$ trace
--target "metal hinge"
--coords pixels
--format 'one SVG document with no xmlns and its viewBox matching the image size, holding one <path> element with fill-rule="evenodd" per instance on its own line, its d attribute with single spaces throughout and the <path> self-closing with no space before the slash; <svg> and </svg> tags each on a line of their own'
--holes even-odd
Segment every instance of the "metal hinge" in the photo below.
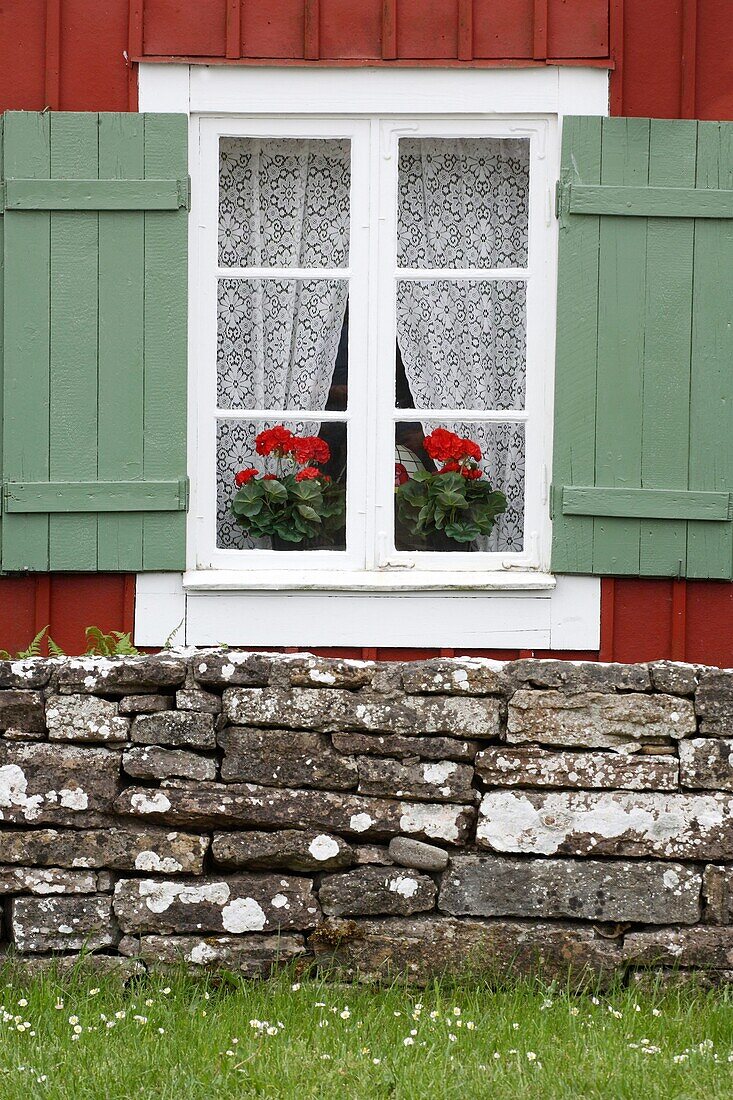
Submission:
<svg viewBox="0 0 733 1100">
<path fill-rule="evenodd" d="M 188 512 L 190 500 L 190 481 L 188 477 L 179 480 L 179 510 Z"/>
<path fill-rule="evenodd" d="M 191 207 L 191 184 L 190 175 L 182 179 L 178 179 L 178 192 L 179 208 L 190 211 Z"/>
</svg>

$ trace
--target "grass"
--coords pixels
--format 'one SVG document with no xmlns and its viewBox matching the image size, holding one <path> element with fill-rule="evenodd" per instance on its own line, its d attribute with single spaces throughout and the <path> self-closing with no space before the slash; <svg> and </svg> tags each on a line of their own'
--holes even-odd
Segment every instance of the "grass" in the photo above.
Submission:
<svg viewBox="0 0 733 1100">
<path fill-rule="evenodd" d="M 555 987 L 523 982 L 495 990 L 486 985 L 438 983 L 423 991 L 397 984 L 385 990 L 330 985 L 284 976 L 269 983 L 248 983 L 225 975 L 221 981 L 188 978 L 184 975 L 143 978 L 125 989 L 118 981 L 83 977 L 24 979 L 7 971 L 0 979 L 0 1093 L 1 1100 L 30 1100 L 37 1097 L 71 1100 L 212 1100 L 249 1097 L 345 1100 L 443 1098 L 507 1100 L 593 1099 L 728 1100 L 733 1093 L 733 993 L 661 986 L 647 993 L 621 988 L 604 995 L 573 995 Z"/>
</svg>

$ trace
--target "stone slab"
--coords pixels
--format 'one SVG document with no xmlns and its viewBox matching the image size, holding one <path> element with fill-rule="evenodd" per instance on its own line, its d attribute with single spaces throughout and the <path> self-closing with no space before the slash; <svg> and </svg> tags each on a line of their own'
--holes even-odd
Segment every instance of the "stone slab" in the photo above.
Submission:
<svg viewBox="0 0 733 1100">
<path fill-rule="evenodd" d="M 45 721 L 43 699 L 39 691 L 16 689 L 0 690 L 0 729 L 16 728 L 41 733 L 45 730 Z"/>
<path fill-rule="evenodd" d="M 113 803 L 119 789 L 120 752 L 107 748 L 52 744 L 5 743 L 0 745 L 0 822 L 19 824 L 28 823 L 91 826 L 102 823 L 102 816 L 112 811 Z"/>
<path fill-rule="evenodd" d="M 649 664 L 649 672 L 653 689 L 661 693 L 685 696 L 694 696 L 699 682 L 699 676 L 703 670 L 701 666 L 662 660 Z"/>
<path fill-rule="evenodd" d="M 436 846 L 420 841 L 405 837 L 394 837 L 390 842 L 388 848 L 389 857 L 397 864 L 401 866 L 431 872 L 438 872 L 444 870 L 448 865 L 450 858 L 448 852 Z"/>
<path fill-rule="evenodd" d="M 514 685 L 528 685 L 535 688 L 556 689 L 569 693 L 588 692 L 608 693 L 625 692 L 645 692 L 651 690 L 651 681 L 648 666 L 618 663 L 587 662 L 546 659 L 521 659 L 505 665 L 505 676 Z"/>
<path fill-rule="evenodd" d="M 222 707 L 222 700 L 220 695 L 200 689 L 187 688 L 177 691 L 175 699 L 177 709 L 183 711 L 189 711 L 213 714 L 220 714 Z"/>
<path fill-rule="evenodd" d="M 393 759 L 364 756 L 358 759 L 359 794 L 413 799 L 473 804 L 477 801 L 477 793 L 472 786 L 474 771 L 471 766 L 448 760 L 443 760 L 405 764 Z"/>
<path fill-rule="evenodd" d="M 399 834 L 456 845 L 465 844 L 471 834 L 476 812 L 474 808 L 449 804 L 420 803 L 380 799 L 344 793 L 268 788 L 254 785 L 214 784 L 167 786 L 163 791 L 132 787 L 122 791 L 114 806 L 119 814 L 180 826 L 206 829 L 211 826 L 280 829 L 287 828 L 310 829 L 373 840 L 388 840 Z"/>
<path fill-rule="evenodd" d="M 430 760 L 450 760 L 472 762 L 479 747 L 479 741 L 455 739 L 451 737 L 435 735 L 425 737 L 394 734 L 361 734 L 354 732 L 332 733 L 332 744 L 337 751 L 349 755 L 374 755 L 401 759 L 410 758 L 418 758 Z"/>
<path fill-rule="evenodd" d="M 272 869 L 290 870 L 298 872 L 321 871 L 351 867 L 354 862 L 354 849 L 341 838 L 329 833 L 321 833 L 291 829 L 271 832 L 249 831 L 222 833 L 215 833 L 212 844 L 212 854 L 216 863 L 227 868 Z"/>
<path fill-rule="evenodd" d="M 13 941 L 19 951 L 35 954 L 57 951 L 91 951 L 104 947 L 114 946 L 119 941 L 119 931 L 113 915 L 111 896 L 25 897 L 13 899 L 10 908 L 10 925 Z"/>
<path fill-rule="evenodd" d="M 733 796 L 721 794 L 626 792 L 559 792 L 493 791 L 484 795 L 479 811 L 477 845 L 498 852 L 531 855 L 604 855 L 676 859 L 713 860 L 733 858 Z"/>
<path fill-rule="evenodd" d="M 149 827 L 124 828 L 112 826 L 103 829 L 75 830 L 33 829 L 0 830 L 0 863 L 86 869 L 136 870 L 161 874 L 200 874 L 203 868 L 203 859 L 209 845 L 208 837 Z"/>
<path fill-rule="evenodd" d="M 700 918 L 701 872 L 678 863 L 608 860 L 568 860 L 548 859 L 531 861 L 490 856 L 457 855 L 452 858 L 450 868 L 442 877 L 438 908 L 448 914 L 491 917 L 562 918 L 657 924 L 674 923 L 693 923 Z"/>
<path fill-rule="evenodd" d="M 223 649 L 218 649 L 196 654 L 191 658 L 191 671 L 196 682 L 208 688 L 217 688 L 237 686 L 266 686 L 269 682 L 273 655 Z"/>
<path fill-rule="evenodd" d="M 641 753 L 628 754 L 609 751 L 551 751 L 535 746 L 505 746 L 489 747 L 478 753 L 476 760 L 476 772 L 487 785 L 499 787 L 525 787 L 587 789 L 676 790 L 679 782 L 679 766 L 676 757 L 664 755 L 657 756 Z M 681 747 L 689 742 L 680 742 Z"/>
<path fill-rule="evenodd" d="M 298 788 L 309 787 L 330 790 L 346 790 L 356 788 L 358 779 L 356 760 L 335 752 L 328 737 L 322 734 L 278 729 L 268 730 L 232 726 L 221 731 L 217 738 L 219 746 L 225 751 L 220 773 L 223 781 L 237 783 L 248 782 L 270 786 Z"/>
<path fill-rule="evenodd" d="M 733 791 L 733 739 L 711 738 L 693 738 L 679 743 L 680 769 L 680 781 L 682 786 L 687 788 L 726 791 Z"/>
<path fill-rule="evenodd" d="M 404 690 L 409 694 L 475 695 L 500 695 L 506 693 L 509 683 L 505 674 L 505 664 L 490 659 L 461 657 L 457 658 L 436 658 L 424 661 L 405 663 L 402 667 L 401 681 Z"/>
<path fill-rule="evenodd" d="M 57 672 L 59 689 L 62 693 L 79 693 L 109 695 L 127 695 L 147 693 L 155 693 L 182 685 L 186 674 L 186 658 L 174 652 L 135 656 L 67 658 L 59 663 Z"/>
<path fill-rule="evenodd" d="M 692 967 L 704 969 L 733 969 L 733 928 L 699 926 L 694 928 L 657 928 L 652 931 L 637 931 L 627 933 L 624 939 L 624 961 L 635 966 Z"/>
<path fill-rule="evenodd" d="M 0 866 L 0 895 L 27 894 L 42 896 L 64 894 L 94 894 L 100 890 L 99 881 L 102 877 L 90 871 L 74 871 L 55 867 L 51 868 Z"/>
<path fill-rule="evenodd" d="M 54 741 L 105 743 L 125 742 L 129 739 L 130 719 L 119 715 L 118 703 L 88 695 L 76 694 L 49 697 L 46 702 L 46 722 L 49 740 Z"/>
<path fill-rule="evenodd" d="M 132 778 L 154 781 L 173 778 L 209 781 L 216 779 L 217 765 L 216 760 L 187 750 L 167 749 L 152 745 L 131 747 L 125 751 L 122 758 L 123 771 Z"/>
<path fill-rule="evenodd" d="M 448 972 L 503 980 L 511 974 L 538 974 L 545 980 L 566 980 L 569 974 L 579 983 L 586 979 L 595 982 L 602 976 L 611 978 L 621 964 L 621 948 L 617 941 L 600 937 L 588 924 L 460 920 L 447 917 L 394 918 L 387 919 L 330 921 L 308 939 L 323 969 L 343 978 L 390 982 L 403 977 L 417 984 L 423 984 Z"/>
<path fill-rule="evenodd" d="M 706 922 L 725 925 L 733 924 L 733 867 L 712 864 L 705 867 L 703 877 L 704 918 Z"/>
<path fill-rule="evenodd" d="M 245 936 L 171 936 L 149 935 L 138 937 L 125 935 L 119 945 L 120 954 L 141 959 L 150 970 L 179 969 L 182 965 L 193 971 L 205 968 L 223 969 L 247 978 L 266 978 L 278 967 L 294 962 L 306 952 L 302 935 L 293 934 L 275 935 L 249 934 Z"/>
<path fill-rule="evenodd" d="M 119 714 L 133 716 L 137 714 L 147 714 L 158 713 L 172 709 L 174 705 L 174 696 L 158 694 L 123 695 L 119 702 Z"/>
<path fill-rule="evenodd" d="M 632 753 L 642 744 L 680 739 L 695 734 L 697 727 L 692 701 L 674 696 L 656 696 L 631 693 L 618 695 L 590 692 L 569 695 L 555 690 L 540 691 L 518 690 L 509 703 L 507 739 L 509 743 L 533 742 L 589 749 L 612 748 Z"/>
<path fill-rule="evenodd" d="M 57 664 L 56 660 L 44 658 L 28 658 L 20 659 L 0 660 L 0 689 L 40 689 L 47 685 Z"/>
<path fill-rule="evenodd" d="M 430 877 L 417 871 L 398 868 L 393 869 L 374 866 L 364 866 L 351 871 L 326 876 L 321 882 L 318 893 L 323 913 L 334 916 L 362 916 L 393 915 L 407 916 L 416 913 L 429 911 L 434 908 L 437 892 L 435 884 Z"/>
<path fill-rule="evenodd" d="M 272 932 L 281 929 L 309 929 L 317 924 L 320 912 L 310 879 L 253 873 L 222 877 L 206 876 L 185 881 L 166 879 L 123 879 L 116 884 L 114 896 L 114 912 L 123 931 L 129 933 L 183 934 Z"/>
<path fill-rule="evenodd" d="M 213 750 L 216 746 L 213 717 L 209 714 L 171 711 L 158 714 L 136 716 L 132 721 L 131 738 L 133 742 L 142 744 Z"/>
<path fill-rule="evenodd" d="M 273 686 L 310 688 L 317 687 L 342 688 L 353 691 L 373 686 L 375 675 L 381 668 L 376 663 L 361 660 L 323 657 L 313 655 L 293 654 L 272 663 L 270 682 Z"/>
<path fill-rule="evenodd" d="M 82 952 L 77 954 L 43 956 L 21 955 L 11 951 L 13 945 L 4 957 L 0 956 L 0 961 L 12 962 L 14 973 L 19 973 L 29 979 L 43 977 L 53 980 L 83 977 L 90 977 L 110 979 L 123 984 L 144 976 L 147 970 L 141 961 L 110 954 Z"/>
</svg>

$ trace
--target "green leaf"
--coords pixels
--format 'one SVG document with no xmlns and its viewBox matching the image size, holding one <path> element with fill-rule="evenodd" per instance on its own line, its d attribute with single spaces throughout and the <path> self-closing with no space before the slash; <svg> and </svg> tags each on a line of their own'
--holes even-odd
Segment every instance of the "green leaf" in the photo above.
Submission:
<svg viewBox="0 0 733 1100">
<path fill-rule="evenodd" d="M 276 499 L 287 499 L 288 492 L 285 486 L 279 480 L 269 480 L 261 482 L 265 494 L 269 497 Z"/>
<path fill-rule="evenodd" d="M 316 523 L 320 524 L 321 518 L 314 508 L 305 504 L 301 504 L 297 506 L 297 512 L 304 518 Z"/>
</svg>

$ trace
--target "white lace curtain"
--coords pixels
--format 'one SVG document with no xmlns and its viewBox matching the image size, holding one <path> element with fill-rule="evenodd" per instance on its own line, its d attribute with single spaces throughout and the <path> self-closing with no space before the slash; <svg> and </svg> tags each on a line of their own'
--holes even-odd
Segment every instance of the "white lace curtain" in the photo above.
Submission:
<svg viewBox="0 0 733 1100">
<path fill-rule="evenodd" d="M 220 267 L 337 267 L 348 265 L 350 165 L 348 141 L 231 138 L 222 140 L 220 148 L 219 259 Z M 347 280 L 235 279 L 220 279 L 218 297 L 217 400 L 220 409 L 322 410 L 328 399 L 348 297 Z M 243 466 L 262 464 L 254 452 L 254 438 L 265 424 L 221 420 L 217 452 L 218 546 L 225 548 L 252 546 L 229 516 L 234 472 Z M 292 430 L 318 433 L 319 423 L 288 423 Z"/>
<path fill-rule="evenodd" d="M 528 245 L 528 143 L 520 139 L 406 139 L 400 143 L 399 174 L 398 259 L 401 268 L 430 269 L 526 266 Z M 397 338 L 409 387 L 417 409 L 519 410 L 525 406 L 526 308 L 525 284 L 520 281 L 451 279 L 447 271 L 445 278 L 397 282 Z M 480 549 L 506 551 L 523 549 L 524 433 L 521 423 L 440 422 L 452 430 L 469 433 L 482 447 L 485 469 L 495 487 L 505 491 L 510 505 Z M 423 430 L 429 432 L 437 423 L 425 421 Z"/>
</svg>

